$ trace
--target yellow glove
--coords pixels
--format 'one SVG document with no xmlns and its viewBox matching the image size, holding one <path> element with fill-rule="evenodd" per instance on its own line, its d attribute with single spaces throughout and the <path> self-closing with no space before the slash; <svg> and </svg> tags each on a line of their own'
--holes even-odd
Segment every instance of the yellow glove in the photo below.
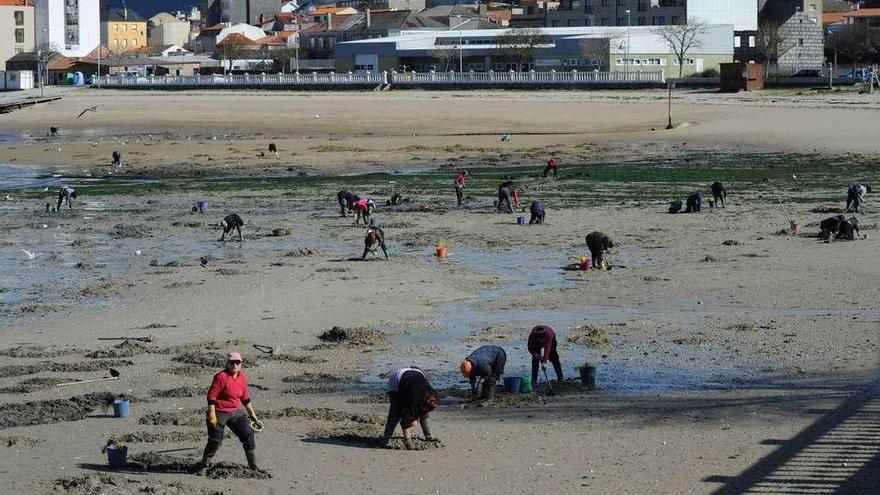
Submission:
<svg viewBox="0 0 880 495">
<path fill-rule="evenodd" d="M 209 411 L 207 414 L 207 423 L 210 428 L 215 428 L 217 425 L 217 419 L 216 412 L 214 411 Z"/>
</svg>

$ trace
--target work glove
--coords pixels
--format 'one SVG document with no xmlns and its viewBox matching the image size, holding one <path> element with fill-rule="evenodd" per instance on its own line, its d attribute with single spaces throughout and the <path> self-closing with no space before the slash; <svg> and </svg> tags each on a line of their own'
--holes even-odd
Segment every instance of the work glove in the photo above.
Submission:
<svg viewBox="0 0 880 495">
<path fill-rule="evenodd" d="M 209 428 L 216 428 L 218 422 L 216 414 L 217 413 L 213 411 L 209 411 L 207 414 L 207 419 L 206 417 L 207 424 Z"/>
</svg>

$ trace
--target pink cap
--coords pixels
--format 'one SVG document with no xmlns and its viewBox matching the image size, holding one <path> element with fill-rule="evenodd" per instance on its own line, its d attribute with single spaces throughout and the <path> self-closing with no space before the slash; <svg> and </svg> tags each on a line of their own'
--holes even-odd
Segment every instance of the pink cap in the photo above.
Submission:
<svg viewBox="0 0 880 495">
<path fill-rule="evenodd" d="M 241 354 L 237 352 L 231 352 L 226 355 L 227 361 L 239 360 L 237 361 L 243 361 Z"/>
</svg>

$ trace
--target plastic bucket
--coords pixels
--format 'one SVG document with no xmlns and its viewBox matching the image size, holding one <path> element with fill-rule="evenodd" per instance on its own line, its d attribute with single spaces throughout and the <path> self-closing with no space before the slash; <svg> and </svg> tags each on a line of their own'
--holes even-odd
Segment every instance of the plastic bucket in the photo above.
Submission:
<svg viewBox="0 0 880 495">
<path fill-rule="evenodd" d="M 127 465 L 127 457 L 128 447 L 124 446 L 120 448 L 107 448 L 108 463 L 109 467 L 115 469 L 125 468 Z"/>
<path fill-rule="evenodd" d="M 522 378 L 519 376 L 514 376 L 512 377 L 504 377 L 505 390 L 510 393 L 520 393 L 520 389 L 522 381 Z"/>
<path fill-rule="evenodd" d="M 583 271 L 590 270 L 592 267 L 592 263 L 590 259 L 585 259 L 585 260 L 581 262 L 581 267 Z"/>
<path fill-rule="evenodd" d="M 521 378 L 520 393 L 531 393 L 533 390 L 533 386 L 531 380 L 531 375 L 523 375 Z"/>
<path fill-rule="evenodd" d="M 596 367 L 583 367 L 579 370 L 580 372 L 581 380 L 583 384 L 588 390 L 592 390 L 596 388 Z"/>
<path fill-rule="evenodd" d="M 127 400 L 118 399 L 113 402 L 114 413 L 114 417 L 119 418 L 125 418 L 129 416 L 130 408 L 130 402 Z"/>
<path fill-rule="evenodd" d="M 524 225 L 525 223 L 525 217 L 523 216 L 518 216 L 517 219 L 517 225 Z"/>
<path fill-rule="evenodd" d="M 438 247 L 437 249 L 436 247 L 436 256 L 439 258 L 445 258 L 447 255 L 447 248 L 445 247 L 441 247 L 443 248 Z"/>
</svg>

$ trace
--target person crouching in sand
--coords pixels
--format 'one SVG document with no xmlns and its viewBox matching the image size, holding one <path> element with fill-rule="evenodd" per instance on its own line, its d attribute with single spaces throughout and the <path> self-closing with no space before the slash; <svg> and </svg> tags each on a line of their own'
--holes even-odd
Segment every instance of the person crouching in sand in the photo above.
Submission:
<svg viewBox="0 0 880 495">
<path fill-rule="evenodd" d="M 376 253 L 377 243 L 382 250 L 387 261 L 389 257 L 385 243 L 383 230 L 378 227 L 376 219 L 372 218 L 369 222 L 369 227 L 366 234 L 364 243 L 365 245 L 361 261 L 365 260 L 368 253 L 371 252 Z"/>
<path fill-rule="evenodd" d="M 472 401 L 477 399 L 478 379 L 482 380 L 481 400 L 493 400 L 497 382 L 503 374 L 506 361 L 506 352 L 500 346 L 486 345 L 478 348 L 469 355 L 460 365 L 461 373 L 470 381 Z"/>
<path fill-rule="evenodd" d="M 418 421 L 427 441 L 439 441 L 432 435 L 428 421 L 428 414 L 435 409 L 438 403 L 438 398 L 422 370 L 416 367 L 398 369 L 388 380 L 387 387 L 390 404 L 381 445 L 385 448 L 391 448 L 391 437 L 398 424 L 402 427 L 405 447 L 411 451 L 413 447 L 411 430 Z"/>
<path fill-rule="evenodd" d="M 241 229 L 243 225 L 243 221 L 240 216 L 235 213 L 232 213 L 224 218 L 220 223 L 220 224 L 223 229 L 222 237 L 217 241 L 222 242 L 226 240 L 227 235 L 231 234 L 234 229 L 237 233 L 239 242 L 243 241 Z"/>
<path fill-rule="evenodd" d="M 77 192 L 75 189 L 68 186 L 65 186 L 60 189 L 59 193 L 56 210 L 59 211 L 61 210 L 61 206 L 65 203 L 67 204 L 68 208 L 72 210 L 72 199 L 77 199 Z"/>
<path fill-rule="evenodd" d="M 613 241 L 604 233 L 596 231 L 591 233 L 586 236 L 585 240 L 591 255 L 592 268 L 606 270 L 607 266 L 604 259 L 604 253 L 614 247 Z"/>
</svg>

